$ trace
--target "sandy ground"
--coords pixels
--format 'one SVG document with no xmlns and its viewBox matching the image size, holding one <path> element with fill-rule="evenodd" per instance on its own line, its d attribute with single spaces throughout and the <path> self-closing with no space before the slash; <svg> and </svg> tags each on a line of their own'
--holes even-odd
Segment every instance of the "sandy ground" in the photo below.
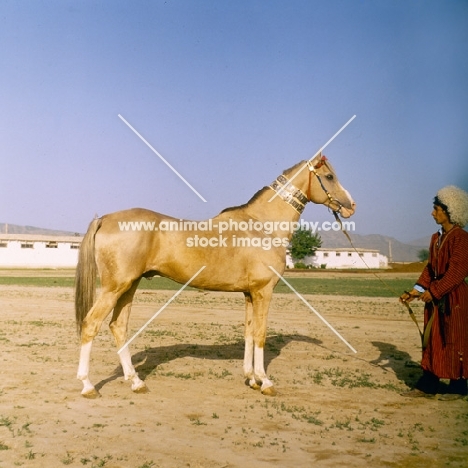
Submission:
<svg viewBox="0 0 468 468">
<path fill-rule="evenodd" d="M 329 296 L 308 297 L 312 305 L 358 350 L 356 356 L 293 295 L 275 295 L 270 312 L 266 357 L 267 371 L 278 389 L 277 397 L 267 397 L 245 385 L 242 373 L 243 341 L 243 295 L 184 291 L 132 344 L 133 360 L 151 393 L 134 395 L 122 377 L 115 347 L 106 325 L 101 331 L 93 348 L 91 377 L 103 397 L 91 401 L 80 397 L 81 383 L 75 378 L 79 348 L 73 318 L 73 289 L 0 286 L 1 324 L 0 467 L 115 467 L 136 468 L 163 467 L 339 467 L 468 467 L 468 401 L 411 400 L 399 395 L 421 375 L 417 363 L 420 358 L 418 331 L 405 312 L 394 299 Z M 132 311 L 131 334 L 140 328 L 174 292 L 139 291 Z"/>
</svg>

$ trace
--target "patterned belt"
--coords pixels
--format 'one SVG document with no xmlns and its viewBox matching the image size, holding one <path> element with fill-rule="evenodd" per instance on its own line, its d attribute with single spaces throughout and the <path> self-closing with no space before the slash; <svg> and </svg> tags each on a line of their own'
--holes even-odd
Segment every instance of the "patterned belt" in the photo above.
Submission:
<svg viewBox="0 0 468 468">
<path fill-rule="evenodd" d="M 276 192 L 280 198 L 291 206 L 300 214 L 304 211 L 306 203 L 308 202 L 306 195 L 299 189 L 289 182 L 289 180 L 285 176 L 281 175 L 270 185 L 270 188 Z"/>
</svg>

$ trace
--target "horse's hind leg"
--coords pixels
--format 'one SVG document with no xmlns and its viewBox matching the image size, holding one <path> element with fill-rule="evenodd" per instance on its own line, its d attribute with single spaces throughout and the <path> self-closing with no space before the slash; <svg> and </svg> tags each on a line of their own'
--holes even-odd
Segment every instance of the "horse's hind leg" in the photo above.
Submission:
<svg viewBox="0 0 468 468">
<path fill-rule="evenodd" d="M 114 309 L 113 315 L 109 326 L 115 339 L 116 345 L 119 350 L 125 345 L 127 338 L 128 321 L 130 314 L 132 301 L 140 279 L 136 279 L 129 290 L 124 293 L 119 299 Z M 146 393 L 148 390 L 144 382 L 139 377 L 132 363 L 129 346 L 125 346 L 119 354 L 120 360 L 124 374 L 125 380 L 131 380 L 132 386 L 132 391 L 139 393 Z"/>
<path fill-rule="evenodd" d="M 97 335 L 103 321 L 114 307 L 116 300 L 116 294 L 112 292 L 106 292 L 101 294 L 83 321 L 81 329 L 81 347 L 77 378 L 82 381 L 83 385 L 82 395 L 87 398 L 95 398 L 99 396 L 98 392 L 90 381 L 89 376 L 90 358 L 93 338 Z"/>
</svg>

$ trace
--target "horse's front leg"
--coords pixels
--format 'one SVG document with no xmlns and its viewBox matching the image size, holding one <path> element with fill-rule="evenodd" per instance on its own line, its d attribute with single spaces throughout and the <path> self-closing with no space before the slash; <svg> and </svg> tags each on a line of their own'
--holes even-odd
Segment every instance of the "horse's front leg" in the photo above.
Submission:
<svg viewBox="0 0 468 468">
<path fill-rule="evenodd" d="M 259 389 L 261 384 L 262 383 L 255 380 L 254 369 L 254 331 L 253 312 L 252 299 L 250 293 L 244 293 L 245 297 L 245 308 L 246 306 L 245 315 L 245 344 L 243 370 L 246 380 L 246 384 L 255 389 Z"/>
<path fill-rule="evenodd" d="M 266 395 L 272 396 L 276 395 L 276 391 L 274 385 L 268 378 L 264 368 L 264 349 L 266 337 L 268 312 L 272 294 L 272 288 L 263 288 L 265 289 L 252 294 L 253 316 L 253 343 L 254 347 L 253 351 L 254 371 L 254 380 L 261 383 L 261 392 Z"/>
</svg>

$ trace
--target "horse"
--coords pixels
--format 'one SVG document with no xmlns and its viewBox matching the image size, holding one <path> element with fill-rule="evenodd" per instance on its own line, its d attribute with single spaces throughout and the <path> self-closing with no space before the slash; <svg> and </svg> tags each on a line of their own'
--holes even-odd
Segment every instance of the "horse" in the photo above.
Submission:
<svg viewBox="0 0 468 468">
<path fill-rule="evenodd" d="M 130 350 L 127 341 L 127 329 L 132 301 L 140 280 L 158 275 L 204 290 L 231 292 L 243 292 L 245 299 L 245 343 L 243 369 L 246 384 L 266 395 L 276 395 L 276 389 L 264 370 L 264 351 L 269 306 L 274 288 L 285 269 L 287 247 L 307 202 L 322 204 L 334 212 L 335 216 L 349 217 L 355 212 L 355 204 L 349 193 L 341 185 L 328 159 L 320 153 L 307 161 L 301 161 L 285 171 L 271 185 L 263 187 L 245 204 L 225 209 L 211 219 L 199 222 L 179 219 L 141 208 L 135 208 L 116 212 L 93 219 L 81 243 L 75 279 L 75 311 L 77 328 L 81 342 L 77 377 L 83 383 L 82 396 L 92 399 L 101 396 L 89 379 L 90 358 L 92 343 L 106 317 L 113 311 L 109 326 L 118 349 L 125 380 L 130 380 L 133 393 L 144 393 L 148 391 L 146 384 L 139 377 L 132 363 Z M 100 293 L 96 299 L 96 275 L 100 278 Z"/>
</svg>

